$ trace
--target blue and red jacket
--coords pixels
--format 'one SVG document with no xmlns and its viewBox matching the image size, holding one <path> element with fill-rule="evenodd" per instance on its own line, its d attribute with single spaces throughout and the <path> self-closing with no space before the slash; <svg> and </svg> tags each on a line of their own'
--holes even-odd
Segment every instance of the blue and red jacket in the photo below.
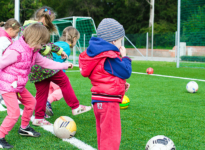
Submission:
<svg viewBox="0 0 205 150">
<path fill-rule="evenodd" d="M 129 57 L 125 57 L 121 58 L 119 49 L 114 45 L 108 42 L 107 42 L 100 38 L 92 37 L 89 42 L 89 46 L 87 50 L 80 54 L 79 59 L 79 65 L 81 72 L 81 73 L 84 77 L 88 77 L 91 81 L 92 86 L 91 90 L 92 94 L 92 100 L 96 102 L 96 101 L 100 101 L 109 102 L 111 101 L 116 102 L 121 102 L 123 97 L 125 93 L 125 85 L 126 81 L 130 76 L 132 71 L 131 64 L 131 60 Z"/>
</svg>

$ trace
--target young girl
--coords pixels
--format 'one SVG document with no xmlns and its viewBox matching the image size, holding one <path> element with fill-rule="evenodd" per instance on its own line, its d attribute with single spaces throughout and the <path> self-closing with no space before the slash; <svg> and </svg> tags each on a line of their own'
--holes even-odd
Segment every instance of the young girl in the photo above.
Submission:
<svg viewBox="0 0 205 150">
<path fill-rule="evenodd" d="M 39 137 L 40 133 L 36 132 L 34 129 L 29 126 L 29 122 L 33 112 L 36 102 L 35 98 L 33 97 L 25 87 L 28 80 L 28 75 L 31 71 L 31 67 L 35 64 L 37 64 L 43 67 L 51 69 L 65 69 L 72 68 L 72 63 L 61 63 L 50 60 L 41 56 L 38 52 L 41 48 L 43 44 L 45 44 L 49 41 L 50 37 L 48 30 L 42 24 L 36 23 L 31 25 L 23 32 L 23 36 L 18 40 L 11 45 L 7 49 L 3 54 L 2 58 L 0 58 L 0 91 L 5 101 L 7 108 L 7 112 L 8 114 L 4 120 L 0 127 L 0 147 L 5 148 L 12 148 L 12 146 L 6 142 L 5 137 L 8 133 L 14 126 L 18 120 L 20 115 L 20 111 L 17 98 L 21 101 L 24 106 L 24 111 L 22 117 L 21 125 L 18 131 L 19 134 L 23 136 Z"/>
<path fill-rule="evenodd" d="M 71 26 L 70 27 L 66 27 L 63 31 L 63 33 L 59 41 L 54 43 L 56 45 L 62 48 L 69 58 L 70 52 L 70 48 L 73 48 L 76 44 L 79 38 L 80 38 L 80 34 L 77 29 Z M 60 100 L 63 96 L 62 92 L 59 86 L 52 82 L 51 81 L 49 88 L 49 95 L 47 101 L 48 99 L 46 106 L 46 111 L 45 117 L 48 118 L 53 115 L 53 113 L 51 105 L 52 102 Z M 53 60 L 59 62 L 64 62 L 67 60 L 65 59 L 60 59 L 62 58 L 54 53 L 53 54 Z M 49 116 L 46 115 L 47 113 Z M 65 70 L 62 71 L 65 72 Z"/>
<path fill-rule="evenodd" d="M 20 26 L 19 22 L 16 20 L 12 18 L 13 19 L 10 19 L 5 22 L 1 22 L 0 25 L 0 59 L 2 55 L 2 54 L 6 49 L 7 47 L 13 43 L 12 38 L 15 38 L 18 34 Z M 0 94 L 0 111 L 6 111 L 6 110 L 2 105 L 1 103 L 4 103 L 2 96 Z"/>
<path fill-rule="evenodd" d="M 33 122 L 33 125 L 41 126 L 44 125 L 50 125 L 50 123 L 44 119 L 45 112 L 46 108 L 46 104 L 48 96 L 50 82 L 53 82 L 58 85 L 61 89 L 64 98 L 66 102 L 72 109 L 72 111 L 73 115 L 77 115 L 88 111 L 91 110 L 91 106 L 86 106 L 80 105 L 68 78 L 65 73 L 64 74 L 62 70 L 53 70 L 45 69 L 37 65 L 36 65 L 32 67 L 31 72 L 29 76 L 30 81 L 35 84 L 36 90 L 37 90 L 36 97 L 37 103 L 35 109 L 35 118 Z M 54 25 L 52 24 L 52 20 L 54 20 L 56 15 L 50 7 L 44 6 L 36 11 L 34 18 L 36 22 L 37 21 L 40 22 L 47 27 L 50 32 L 52 32 L 56 30 Z M 41 54 L 50 59 L 54 59 L 52 53 L 50 53 L 50 49 L 57 54 L 62 56 L 62 55 L 67 57 L 68 56 L 64 53 L 62 48 L 60 48 L 52 43 L 49 43 L 49 45 L 43 47 L 40 51 Z M 22 27 L 25 28 L 30 25 L 29 24 Z"/>
</svg>

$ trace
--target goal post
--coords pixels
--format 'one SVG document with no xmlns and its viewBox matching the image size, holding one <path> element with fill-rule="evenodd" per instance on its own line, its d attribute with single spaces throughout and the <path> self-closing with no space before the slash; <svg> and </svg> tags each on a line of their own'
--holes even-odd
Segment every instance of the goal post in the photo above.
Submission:
<svg viewBox="0 0 205 150">
<path fill-rule="evenodd" d="M 63 31 L 66 27 L 71 26 L 75 27 L 79 32 L 80 34 L 80 38 L 75 46 L 71 50 L 71 55 L 68 60 L 74 64 L 75 65 L 76 65 L 78 64 L 78 60 L 79 54 L 85 50 L 88 46 L 89 45 L 89 41 L 93 34 L 96 34 L 96 27 L 94 21 L 91 17 L 83 17 L 77 16 L 74 16 L 70 17 L 63 18 L 57 19 L 55 19 L 52 23 L 56 26 L 57 30 L 57 34 L 53 34 L 51 37 L 51 41 L 53 42 L 57 42 L 62 34 Z"/>
</svg>

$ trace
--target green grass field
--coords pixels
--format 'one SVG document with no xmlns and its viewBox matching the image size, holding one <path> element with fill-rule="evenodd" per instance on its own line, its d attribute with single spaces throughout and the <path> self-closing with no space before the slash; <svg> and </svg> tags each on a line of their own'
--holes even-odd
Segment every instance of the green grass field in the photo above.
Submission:
<svg viewBox="0 0 205 150">
<path fill-rule="evenodd" d="M 143 74 L 135 74 L 133 73 L 127 81 L 131 84 L 130 88 L 126 94 L 130 100 L 130 106 L 126 109 L 121 111 L 122 135 L 120 150 L 144 150 L 148 140 L 154 136 L 159 135 L 164 135 L 172 139 L 175 144 L 177 150 L 204 150 L 205 142 L 203 138 L 205 131 L 204 127 L 205 121 L 205 82 L 200 81 L 196 81 L 200 87 L 197 93 L 191 94 L 186 91 L 186 85 L 190 80 L 171 78 L 154 76 Z M 9 143 L 14 146 L 13 150 L 37 150 L 41 149 L 48 150 L 77 150 L 78 148 L 66 142 L 65 142 L 39 127 L 34 126 L 30 123 L 31 126 L 42 134 L 40 138 L 21 137 L 17 132 L 20 125 L 20 117 L 18 122 L 6 138 Z M 97 149 L 97 139 L 95 127 L 95 119 L 93 111 L 88 112 L 80 115 L 74 116 L 72 115 L 71 110 L 62 98 L 60 101 L 52 103 L 54 114 L 52 118 L 46 119 L 52 123 L 60 116 L 69 116 L 74 119 L 77 125 L 77 132 L 75 136 L 76 138 Z M 154 74 L 166 75 L 199 79 L 205 79 L 205 69 L 193 68 L 176 68 L 176 63 L 166 62 L 134 61 L 132 62 L 133 72 L 140 72 L 145 73 L 148 67 L 152 67 L 154 70 Z M 81 76 L 79 72 L 66 72 L 69 78 L 77 96 L 81 104 L 87 105 L 91 105 L 91 94 L 90 90 L 91 86 L 89 79 Z M 28 83 L 26 87 L 35 96 L 35 88 L 33 84 Z M 0 112 L 0 122 L 2 122 L 7 112 Z M 72 70 L 79 70 L 77 67 Z"/>
</svg>

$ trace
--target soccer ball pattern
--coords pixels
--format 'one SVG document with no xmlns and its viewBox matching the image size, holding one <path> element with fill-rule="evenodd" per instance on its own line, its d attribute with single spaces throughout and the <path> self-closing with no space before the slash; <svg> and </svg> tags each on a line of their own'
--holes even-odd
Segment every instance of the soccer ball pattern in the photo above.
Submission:
<svg viewBox="0 0 205 150">
<path fill-rule="evenodd" d="M 124 95 L 122 103 L 120 103 L 120 109 L 127 109 L 130 103 L 130 102 L 129 98 L 125 95 Z"/>
<path fill-rule="evenodd" d="M 163 135 L 158 135 L 154 137 L 149 140 L 146 145 L 145 150 L 176 150 L 175 146 L 172 140 L 167 137 Z"/>
<path fill-rule="evenodd" d="M 193 93 L 197 92 L 198 88 L 198 84 L 194 81 L 191 81 L 187 83 L 186 88 L 188 92 Z"/>
<path fill-rule="evenodd" d="M 57 118 L 55 122 L 54 121 L 54 125 L 53 127 L 55 135 L 60 138 L 64 139 L 73 137 L 75 134 L 77 129 L 76 124 L 73 119 L 67 116 L 62 116 L 58 118 Z"/>
</svg>

